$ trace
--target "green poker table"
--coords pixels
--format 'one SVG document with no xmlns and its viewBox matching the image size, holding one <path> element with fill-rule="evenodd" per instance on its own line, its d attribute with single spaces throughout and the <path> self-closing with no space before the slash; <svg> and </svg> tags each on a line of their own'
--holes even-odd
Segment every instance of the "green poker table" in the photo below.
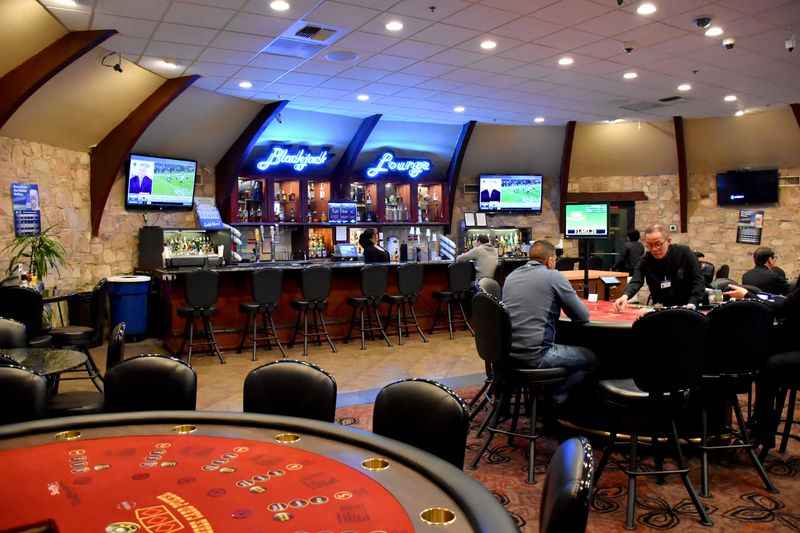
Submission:
<svg viewBox="0 0 800 533">
<path fill-rule="evenodd" d="M 0 426 L 0 531 L 141 533 L 205 532 L 348 533 L 473 532 L 509 533 L 518 531 L 511 517 L 489 491 L 455 467 L 419 449 L 371 433 L 327 423 L 291 417 L 230 413 L 163 411 L 79 416 Z"/>
</svg>

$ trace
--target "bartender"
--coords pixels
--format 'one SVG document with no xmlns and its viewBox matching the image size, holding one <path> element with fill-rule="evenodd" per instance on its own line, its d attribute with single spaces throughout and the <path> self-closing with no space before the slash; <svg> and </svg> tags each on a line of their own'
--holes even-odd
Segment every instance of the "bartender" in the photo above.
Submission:
<svg viewBox="0 0 800 533">
<path fill-rule="evenodd" d="M 368 228 L 359 237 L 359 243 L 363 249 L 364 261 L 366 263 L 386 263 L 390 261 L 389 253 L 384 249 L 378 245 L 378 237 L 374 229 Z"/>
<path fill-rule="evenodd" d="M 614 310 L 621 311 L 625 309 L 629 299 L 633 297 L 646 282 L 652 296 L 654 304 L 661 304 L 665 306 L 685 306 L 694 307 L 701 303 L 705 293 L 705 283 L 698 260 L 689 247 L 677 244 L 672 244 L 669 232 L 663 225 L 657 224 L 648 227 L 645 231 L 645 246 L 647 252 L 638 263 L 623 295 L 614 302 Z"/>
</svg>

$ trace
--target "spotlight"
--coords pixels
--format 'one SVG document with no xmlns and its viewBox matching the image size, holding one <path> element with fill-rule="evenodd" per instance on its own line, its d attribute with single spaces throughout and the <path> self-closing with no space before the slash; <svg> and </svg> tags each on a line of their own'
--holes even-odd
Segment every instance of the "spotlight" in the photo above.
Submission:
<svg viewBox="0 0 800 533">
<path fill-rule="evenodd" d="M 683 83 L 677 87 L 677 90 L 681 92 L 686 92 L 691 90 L 692 88 L 692 86 L 691 85 L 687 83 Z"/>
<path fill-rule="evenodd" d="M 455 106 L 453 109 L 454 112 L 459 113 L 463 113 L 465 110 L 465 108 L 466 107 L 458 105 L 460 106 Z"/>
<path fill-rule="evenodd" d="M 657 7 L 652 2 L 646 2 L 639 5 L 637 9 L 637 13 L 645 16 L 653 14 L 657 11 Z"/>
<path fill-rule="evenodd" d="M 569 66 L 573 64 L 574 64 L 574 58 L 567 56 L 563 56 L 565 57 L 561 57 L 558 61 L 558 64 L 562 66 Z"/>
<path fill-rule="evenodd" d="M 712 26 L 705 31 L 705 35 L 709 37 L 716 37 L 721 35 L 725 32 L 724 31 L 721 27 L 717 26 Z"/>
<path fill-rule="evenodd" d="M 480 47 L 485 50 L 491 50 L 497 47 L 497 45 L 496 41 L 490 40 L 485 40 L 480 43 Z"/>
<path fill-rule="evenodd" d="M 541 123 L 545 122 L 545 118 L 543 117 L 536 117 L 535 119 L 534 117 L 534 122 L 537 123 Z"/>
<path fill-rule="evenodd" d="M 395 32 L 400 31 L 404 28 L 404 24 L 400 21 L 396 20 L 393 20 L 388 22 L 385 26 L 385 27 L 388 31 L 392 31 Z"/>
<path fill-rule="evenodd" d="M 361 94 L 357 95 L 357 101 L 365 102 L 369 100 L 369 95 L 365 94 Z"/>
</svg>

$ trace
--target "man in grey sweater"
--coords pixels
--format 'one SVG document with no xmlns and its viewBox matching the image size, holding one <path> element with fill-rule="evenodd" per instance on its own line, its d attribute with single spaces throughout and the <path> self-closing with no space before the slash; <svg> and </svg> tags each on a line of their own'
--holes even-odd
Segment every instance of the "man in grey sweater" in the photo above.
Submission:
<svg viewBox="0 0 800 533">
<path fill-rule="evenodd" d="M 511 355 L 521 368 L 542 368 L 565 367 L 570 373 L 565 386 L 555 396 L 556 401 L 563 402 L 568 392 L 583 381 L 596 368 L 596 357 L 592 351 L 583 347 L 556 344 L 555 334 L 556 324 L 562 309 L 572 321 L 582 323 L 589 322 L 589 312 L 568 281 L 555 267 L 556 259 L 554 246 L 549 241 L 538 240 L 530 248 L 530 261 L 512 272 L 506 279 L 503 289 L 503 303 L 510 316 L 512 330 Z"/>
<path fill-rule="evenodd" d="M 498 254 L 497 249 L 490 244 L 488 236 L 480 235 L 477 238 L 475 247 L 464 253 L 457 256 L 456 261 L 461 262 L 475 260 L 476 282 L 485 277 L 493 278 L 498 262 Z"/>
</svg>

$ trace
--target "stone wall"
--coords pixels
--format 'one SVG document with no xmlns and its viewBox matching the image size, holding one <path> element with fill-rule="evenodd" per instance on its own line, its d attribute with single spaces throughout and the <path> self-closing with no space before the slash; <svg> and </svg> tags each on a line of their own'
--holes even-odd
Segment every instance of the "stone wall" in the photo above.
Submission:
<svg viewBox="0 0 800 533">
<path fill-rule="evenodd" d="M 124 173 L 119 174 L 106 204 L 98 238 L 91 235 L 89 175 L 90 169 L 89 154 L 19 139 L 0 137 L 0 250 L 4 249 L 14 238 L 10 188 L 12 182 L 27 182 L 39 184 L 43 227 L 56 225 L 55 232 L 67 250 L 67 262 L 58 273 L 51 273 L 46 281 L 49 287 L 57 286 L 66 289 L 88 289 L 101 278 L 116 274 L 129 273 L 136 265 L 138 250 L 138 231 L 145 223 L 145 214 L 124 210 Z M 148 213 L 146 222 L 150 225 L 194 227 L 195 223 L 193 212 Z M 196 196 L 214 196 L 214 179 L 213 168 L 199 167 L 198 184 L 195 192 Z M 0 254 L 0 269 L 4 272 L 7 267 L 6 253 Z"/>
</svg>

